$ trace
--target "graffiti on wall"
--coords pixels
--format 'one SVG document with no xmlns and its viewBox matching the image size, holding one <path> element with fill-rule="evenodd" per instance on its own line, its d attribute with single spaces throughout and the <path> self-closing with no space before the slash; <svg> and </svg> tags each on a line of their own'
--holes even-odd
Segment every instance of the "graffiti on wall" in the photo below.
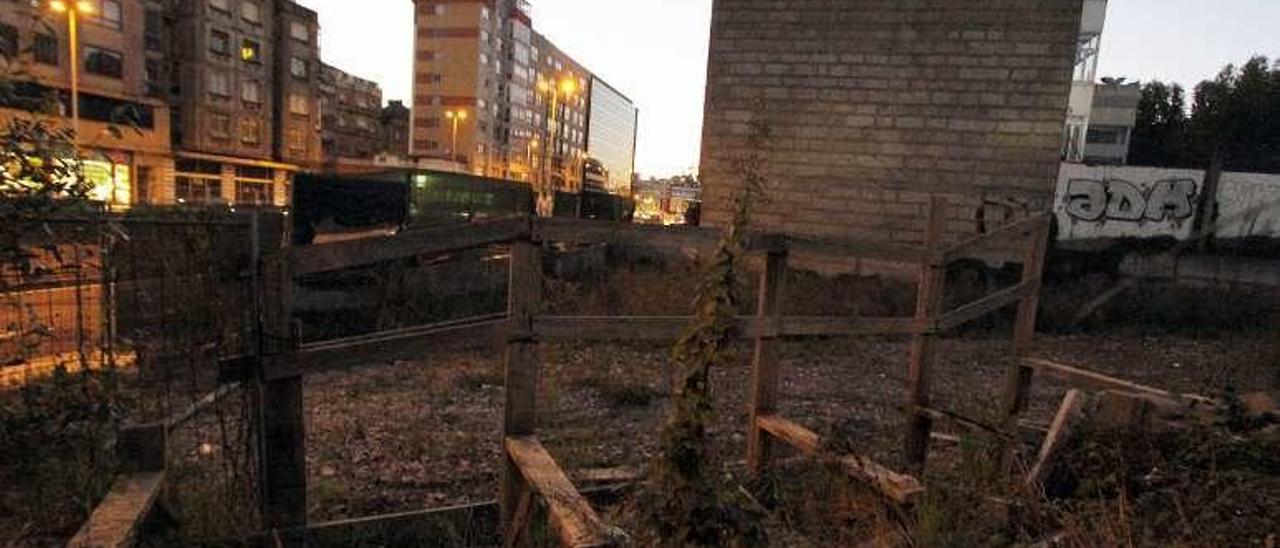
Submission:
<svg viewBox="0 0 1280 548">
<path fill-rule="evenodd" d="M 1066 212 L 1073 220 L 1091 222 L 1107 220 L 1137 222 L 1185 221 L 1194 215 L 1197 184 L 1195 180 L 1187 178 L 1157 180 L 1145 188 L 1124 179 L 1072 179 L 1068 181 L 1064 198 Z"/>
</svg>

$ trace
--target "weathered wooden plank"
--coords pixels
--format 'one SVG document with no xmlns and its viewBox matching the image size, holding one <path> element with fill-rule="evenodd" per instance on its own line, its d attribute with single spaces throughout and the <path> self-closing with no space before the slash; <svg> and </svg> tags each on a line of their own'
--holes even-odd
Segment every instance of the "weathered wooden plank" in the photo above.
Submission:
<svg viewBox="0 0 1280 548">
<path fill-rule="evenodd" d="M 540 247 L 526 239 L 512 243 L 508 296 L 509 302 L 508 337 L 504 360 L 504 397 L 502 431 L 504 436 L 532 436 L 536 427 L 536 398 L 538 379 L 538 369 L 535 340 L 531 337 L 533 319 L 541 301 L 543 277 Z M 515 519 L 522 493 L 528 489 L 515 461 L 509 453 L 504 456 L 499 496 L 502 512 L 503 531 L 510 530 Z"/>
<path fill-rule="evenodd" d="M 499 220 L 478 222 L 466 225 L 407 231 L 389 237 L 373 238 L 291 248 L 289 253 L 295 276 L 338 270 L 412 256 L 442 254 L 511 241 L 530 232 L 530 219 L 523 217 L 513 217 Z"/>
<path fill-rule="evenodd" d="M 506 312 L 497 313 L 393 330 L 302 345 L 297 355 L 302 368 L 306 371 L 402 358 L 420 357 L 424 351 L 444 340 L 456 340 L 463 337 L 483 336 L 498 331 L 509 318 Z"/>
<path fill-rule="evenodd" d="M 912 476 L 895 472 L 866 457 L 857 455 L 848 455 L 839 457 L 841 463 L 850 475 L 867 482 L 890 499 L 903 504 L 910 504 L 923 492 L 923 488 L 917 479 Z M 821 439 L 818 434 L 794 422 L 776 415 L 760 415 L 756 423 L 759 428 L 790 445 L 805 455 L 816 455 L 821 447 Z"/>
<path fill-rule="evenodd" d="M 101 548 L 130 547 L 134 545 L 139 527 L 154 507 L 163 486 L 165 473 L 161 471 L 150 471 L 123 476 L 116 480 L 107 494 L 94 510 L 89 519 L 69 542 L 67 546 L 73 548 Z"/>
<path fill-rule="evenodd" d="M 533 226 L 533 240 L 541 242 L 588 244 L 602 243 L 629 246 L 670 247 L 709 247 L 715 245 L 720 237 L 720 231 L 712 228 L 682 226 L 678 227 L 668 227 L 657 225 L 646 225 L 608 221 L 562 218 L 537 218 Z"/>
<path fill-rule="evenodd" d="M 934 420 L 948 420 L 953 422 L 970 430 L 974 430 L 993 435 L 999 438 L 1010 438 L 1010 436 L 995 426 L 986 424 L 979 420 L 973 419 L 962 414 L 947 410 L 934 407 L 920 407 L 915 411 L 929 417 Z"/>
<path fill-rule="evenodd" d="M 931 256 L 925 249 L 914 247 L 879 242 L 791 237 L 788 241 L 788 248 L 791 253 L 799 255 L 814 255 L 824 257 L 840 257 L 897 263 L 920 264 L 930 261 Z"/>
<path fill-rule="evenodd" d="M 813 316 L 785 316 L 780 318 L 780 335 L 792 337 L 811 336 L 852 336 L 897 335 L 931 332 L 930 326 L 921 324 L 917 318 L 909 317 Z"/>
<path fill-rule="evenodd" d="M 1026 249 L 1023 260 L 1021 284 L 1029 286 L 1029 293 L 1023 297 L 1019 303 L 1015 322 L 1012 348 L 1015 358 L 1020 358 L 1030 352 L 1036 327 L 1044 265 L 1047 255 L 1051 224 L 1047 221 L 1035 227 Z M 1003 426 L 1006 432 L 1015 433 L 1019 417 L 1026 410 L 1034 376 L 1032 370 L 1016 360 L 1006 368 L 1004 391 L 1001 404 L 1004 421 Z M 1011 462 L 1013 445 L 1006 444 L 1000 456 L 1006 468 Z"/>
<path fill-rule="evenodd" d="M 1180 395 L 1168 391 L 1143 385 L 1097 372 L 1070 366 L 1039 358 L 1022 358 L 1018 361 L 1023 366 L 1058 378 L 1070 384 L 1097 389 L 1130 393 L 1152 398 L 1157 401 L 1176 405 L 1180 400 Z"/>
<path fill-rule="evenodd" d="M 1034 284 L 1020 283 L 1011 287 L 998 291 L 978 300 L 959 307 L 942 315 L 937 328 L 941 331 L 947 331 L 976 320 L 1021 300 L 1028 296 L 1035 288 Z"/>
<path fill-rule="evenodd" d="M 1073 421 L 1079 416 L 1083 403 L 1083 395 L 1079 390 L 1073 389 L 1067 392 L 1058 410 L 1041 447 L 1037 458 L 1026 477 L 1026 484 L 1040 484 L 1049 472 L 1054 459 L 1065 442 Z"/>
<path fill-rule="evenodd" d="M 747 462 L 749 471 L 754 474 L 762 472 L 770 457 L 773 440 L 762 432 L 756 421 L 758 417 L 773 413 L 776 406 L 779 374 L 778 351 L 774 335 L 760 333 L 755 337 L 752 367 L 751 388 L 749 406 L 749 424 L 747 442 Z M 768 253 L 765 269 L 761 276 L 757 301 L 757 317 L 759 321 L 777 323 L 781 316 L 781 302 L 787 267 L 787 257 L 784 252 Z"/>
<path fill-rule="evenodd" d="M 936 359 L 938 340 L 937 333 L 920 333 L 913 336 L 910 348 L 909 365 L 907 377 L 907 406 L 908 414 L 904 444 L 905 457 L 913 472 L 923 473 L 928 452 L 932 419 L 918 410 L 929 406 L 931 399 L 931 370 Z M 945 280 L 945 268 L 937 262 L 929 261 L 920 266 L 915 319 L 919 325 L 933 324 L 941 311 Z M 939 254 L 945 229 L 946 203 L 941 197 L 934 195 L 930 200 L 928 228 L 926 235 L 926 249 L 929 257 L 933 257 Z"/>
<path fill-rule="evenodd" d="M 674 340 L 680 337 L 693 320 L 692 316 L 606 317 L 600 316 L 539 316 L 534 319 L 534 334 L 540 338 L 550 339 L 599 340 Z M 773 318 L 763 318 L 756 316 L 741 316 L 737 318 L 740 337 L 777 336 L 795 337 L 818 336 L 854 336 L 907 334 L 931 331 L 927 326 L 921 327 L 915 318 L 867 317 L 783 316 Z"/>
<path fill-rule="evenodd" d="M 613 529 L 603 522 L 537 439 L 531 436 L 506 436 L 504 444 L 507 453 L 530 488 L 542 496 L 547 506 L 549 518 L 564 546 L 574 547 L 614 546 L 618 543 Z"/>
<path fill-rule="evenodd" d="M 1042 226 L 1046 226 L 1051 220 L 1051 213 L 1046 212 L 1031 216 L 997 228 L 990 232 L 967 239 L 943 251 L 943 261 L 947 263 L 963 258 L 974 252 L 981 251 L 985 248 L 1008 245 L 1010 239 L 1019 239 L 1031 232 L 1034 237 L 1034 232 Z"/>
</svg>

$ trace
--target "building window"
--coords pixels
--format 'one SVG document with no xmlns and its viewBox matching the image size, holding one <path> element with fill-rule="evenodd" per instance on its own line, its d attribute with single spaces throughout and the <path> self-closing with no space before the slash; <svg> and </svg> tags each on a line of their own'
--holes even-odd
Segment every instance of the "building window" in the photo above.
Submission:
<svg viewBox="0 0 1280 548">
<path fill-rule="evenodd" d="M 59 46 L 57 37 L 46 34 L 36 34 L 34 38 L 33 49 L 33 54 L 35 62 L 42 64 L 55 66 L 59 64 Z"/>
<path fill-rule="evenodd" d="M 4 24 L 0 24 L 0 54 L 11 61 L 16 56 L 19 50 L 18 39 L 18 31 L 15 26 Z"/>
<path fill-rule="evenodd" d="M 241 91 L 241 98 L 244 102 L 253 104 L 255 105 L 260 104 L 260 86 L 258 82 L 249 80 L 242 82 Z"/>
<path fill-rule="evenodd" d="M 135 203 L 142 204 L 147 204 L 151 202 L 151 194 L 150 189 L 153 171 L 151 166 L 138 166 L 136 172 L 136 180 L 134 185 L 135 199 Z"/>
<path fill-rule="evenodd" d="M 178 175 L 175 178 L 175 197 L 179 203 L 211 204 L 221 202 L 221 179 Z"/>
<path fill-rule="evenodd" d="M 255 41 L 247 39 L 243 39 L 240 55 L 243 61 L 253 63 L 260 63 L 260 44 Z"/>
<path fill-rule="evenodd" d="M 209 0 L 209 6 L 215 9 L 223 12 L 230 13 L 230 7 L 229 0 Z"/>
<path fill-rule="evenodd" d="M 147 58 L 144 64 L 144 81 L 146 88 L 146 95 L 153 97 L 159 97 L 163 95 L 164 91 L 162 79 L 162 62 L 158 59 Z"/>
<path fill-rule="evenodd" d="M 489 59 L 488 55 L 482 52 L 480 53 L 479 54 L 479 63 L 482 65 L 486 65 L 489 63 Z"/>
<path fill-rule="evenodd" d="M 250 145 L 257 145 L 260 141 L 260 124 L 258 119 L 254 118 L 241 118 L 239 125 L 240 140 L 243 144 Z"/>
<path fill-rule="evenodd" d="M 210 40 L 209 47 L 212 52 L 223 55 L 228 55 L 230 46 L 230 37 L 228 33 L 223 31 L 214 29 L 210 33 Z"/>
<path fill-rule="evenodd" d="M 210 137 L 221 140 L 230 138 L 231 134 L 231 120 L 229 115 L 220 113 L 212 113 L 210 116 Z"/>
<path fill-rule="evenodd" d="M 229 79 L 227 73 L 219 71 L 210 71 L 208 74 L 208 79 L 209 93 L 216 96 L 223 97 L 230 97 L 231 93 Z"/>
<path fill-rule="evenodd" d="M 289 147 L 293 152 L 305 153 L 307 150 L 307 132 L 305 128 L 296 125 L 291 127 L 288 133 L 288 141 Z"/>
<path fill-rule="evenodd" d="M 92 46 L 86 46 L 84 49 L 85 61 L 85 70 L 90 73 L 113 78 L 121 78 L 123 74 L 123 62 L 122 55 L 118 52 Z"/>
<path fill-rule="evenodd" d="M 307 61 L 298 57 L 291 57 L 291 73 L 294 77 L 301 78 L 306 78 L 308 74 L 308 65 Z"/>
<path fill-rule="evenodd" d="M 93 6 L 96 10 L 96 14 L 95 21 L 104 26 L 114 29 L 120 29 L 122 26 L 122 8 L 119 0 L 102 0 L 97 6 Z"/>
<path fill-rule="evenodd" d="M 308 98 L 306 96 L 297 94 L 290 94 L 290 112 L 299 115 L 307 115 L 309 112 Z"/>
<path fill-rule="evenodd" d="M 163 48 L 163 15 L 158 9 L 147 9 L 144 14 L 144 45 L 147 50 L 156 51 L 161 51 Z"/>
<path fill-rule="evenodd" d="M 272 184 L 267 182 L 245 181 L 236 181 L 236 203 L 246 205 L 270 205 L 273 203 L 272 194 Z"/>
<path fill-rule="evenodd" d="M 1086 142 L 1090 144 L 1123 144 L 1123 130 L 1114 128 L 1089 128 L 1086 135 Z"/>
<path fill-rule="evenodd" d="M 255 2 L 250 1 L 246 1 L 241 4 L 241 16 L 244 20 L 255 24 L 261 22 L 261 6 Z"/>
<path fill-rule="evenodd" d="M 290 26 L 290 36 L 294 39 L 305 43 L 310 41 L 310 33 L 309 28 L 305 23 L 298 21 L 291 21 Z"/>
</svg>

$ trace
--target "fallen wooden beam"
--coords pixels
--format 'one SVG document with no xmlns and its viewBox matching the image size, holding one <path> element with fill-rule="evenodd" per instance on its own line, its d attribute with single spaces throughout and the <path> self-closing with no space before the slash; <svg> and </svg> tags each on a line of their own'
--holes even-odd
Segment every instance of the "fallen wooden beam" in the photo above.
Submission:
<svg viewBox="0 0 1280 548">
<path fill-rule="evenodd" d="M 407 231 L 389 237 L 373 238 L 290 248 L 288 255 L 295 277 L 321 272 L 334 271 L 407 257 L 442 254 L 511 241 L 530 232 L 530 220 L 525 217 L 510 218 L 455 226 Z"/>
<path fill-rule="evenodd" d="M 948 420 L 953 422 L 970 430 L 978 431 L 1004 439 L 1010 437 L 1008 434 L 995 427 L 965 416 L 959 413 L 929 406 L 917 406 L 916 412 L 923 414 L 934 420 Z"/>
<path fill-rule="evenodd" d="M 900 504 L 911 504 L 924 492 L 924 488 L 915 477 L 895 472 L 875 462 L 867 457 L 856 455 L 838 457 L 845 470 L 852 476 L 866 482 L 888 498 Z M 806 455 L 816 455 L 821 449 L 821 439 L 818 434 L 794 422 L 776 415 L 759 415 L 755 425 L 778 439 L 787 443 Z"/>
<path fill-rule="evenodd" d="M 947 331 L 981 318 L 1001 309 L 1016 303 L 1031 294 L 1036 288 L 1036 284 L 1026 283 L 1022 283 L 999 291 L 978 300 L 959 307 L 949 312 L 944 313 L 938 322 L 938 330 Z"/>
<path fill-rule="evenodd" d="M 1051 220 L 1053 213 L 1042 213 L 996 228 L 990 232 L 967 239 L 943 251 L 943 262 L 948 263 L 965 257 L 972 253 L 994 245 L 1008 244 L 1008 239 L 1022 238 L 1028 233 Z"/>
<path fill-rule="evenodd" d="M 101 548 L 130 547 L 134 545 L 139 527 L 154 507 L 163 486 L 165 472 L 143 472 L 120 477 L 112 486 L 109 492 L 93 511 L 89 519 L 66 545 L 71 548 Z"/>
<path fill-rule="evenodd" d="M 1057 363 L 1049 360 L 1036 358 L 1021 358 L 1019 361 L 1022 365 L 1058 378 L 1071 384 L 1097 389 L 1132 393 L 1152 398 L 1166 403 L 1177 404 L 1180 400 L 1180 396 L 1168 391 L 1139 384 L 1092 371 Z"/>
<path fill-rule="evenodd" d="M 615 546 L 619 540 L 617 531 L 602 521 L 587 501 L 570 481 L 538 440 L 532 436 L 507 436 L 504 441 L 506 452 L 532 490 L 543 496 L 551 523 L 565 546 L 579 547 Z"/>
<path fill-rule="evenodd" d="M 1083 395 L 1079 390 L 1073 389 L 1067 392 L 1060 406 L 1041 447 L 1037 458 L 1026 477 L 1026 484 L 1041 484 L 1050 471 L 1054 460 L 1064 444 L 1072 426 L 1073 421 L 1079 416 L 1083 405 Z"/>
</svg>

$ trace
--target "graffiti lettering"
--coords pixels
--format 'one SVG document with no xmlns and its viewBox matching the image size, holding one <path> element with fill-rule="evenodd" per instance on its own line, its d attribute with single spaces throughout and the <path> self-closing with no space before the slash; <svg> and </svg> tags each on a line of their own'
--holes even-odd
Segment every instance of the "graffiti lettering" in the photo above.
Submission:
<svg viewBox="0 0 1280 548">
<path fill-rule="evenodd" d="M 1131 222 L 1154 221 L 1180 221 L 1190 218 L 1194 211 L 1193 201 L 1196 197 L 1196 182 L 1190 179 L 1172 179 L 1157 181 L 1144 191 L 1132 182 L 1119 179 L 1111 179 L 1102 181 L 1086 179 L 1071 179 L 1068 184 L 1066 196 L 1066 212 L 1074 219 L 1089 222 L 1096 222 L 1105 219 Z"/>
</svg>

